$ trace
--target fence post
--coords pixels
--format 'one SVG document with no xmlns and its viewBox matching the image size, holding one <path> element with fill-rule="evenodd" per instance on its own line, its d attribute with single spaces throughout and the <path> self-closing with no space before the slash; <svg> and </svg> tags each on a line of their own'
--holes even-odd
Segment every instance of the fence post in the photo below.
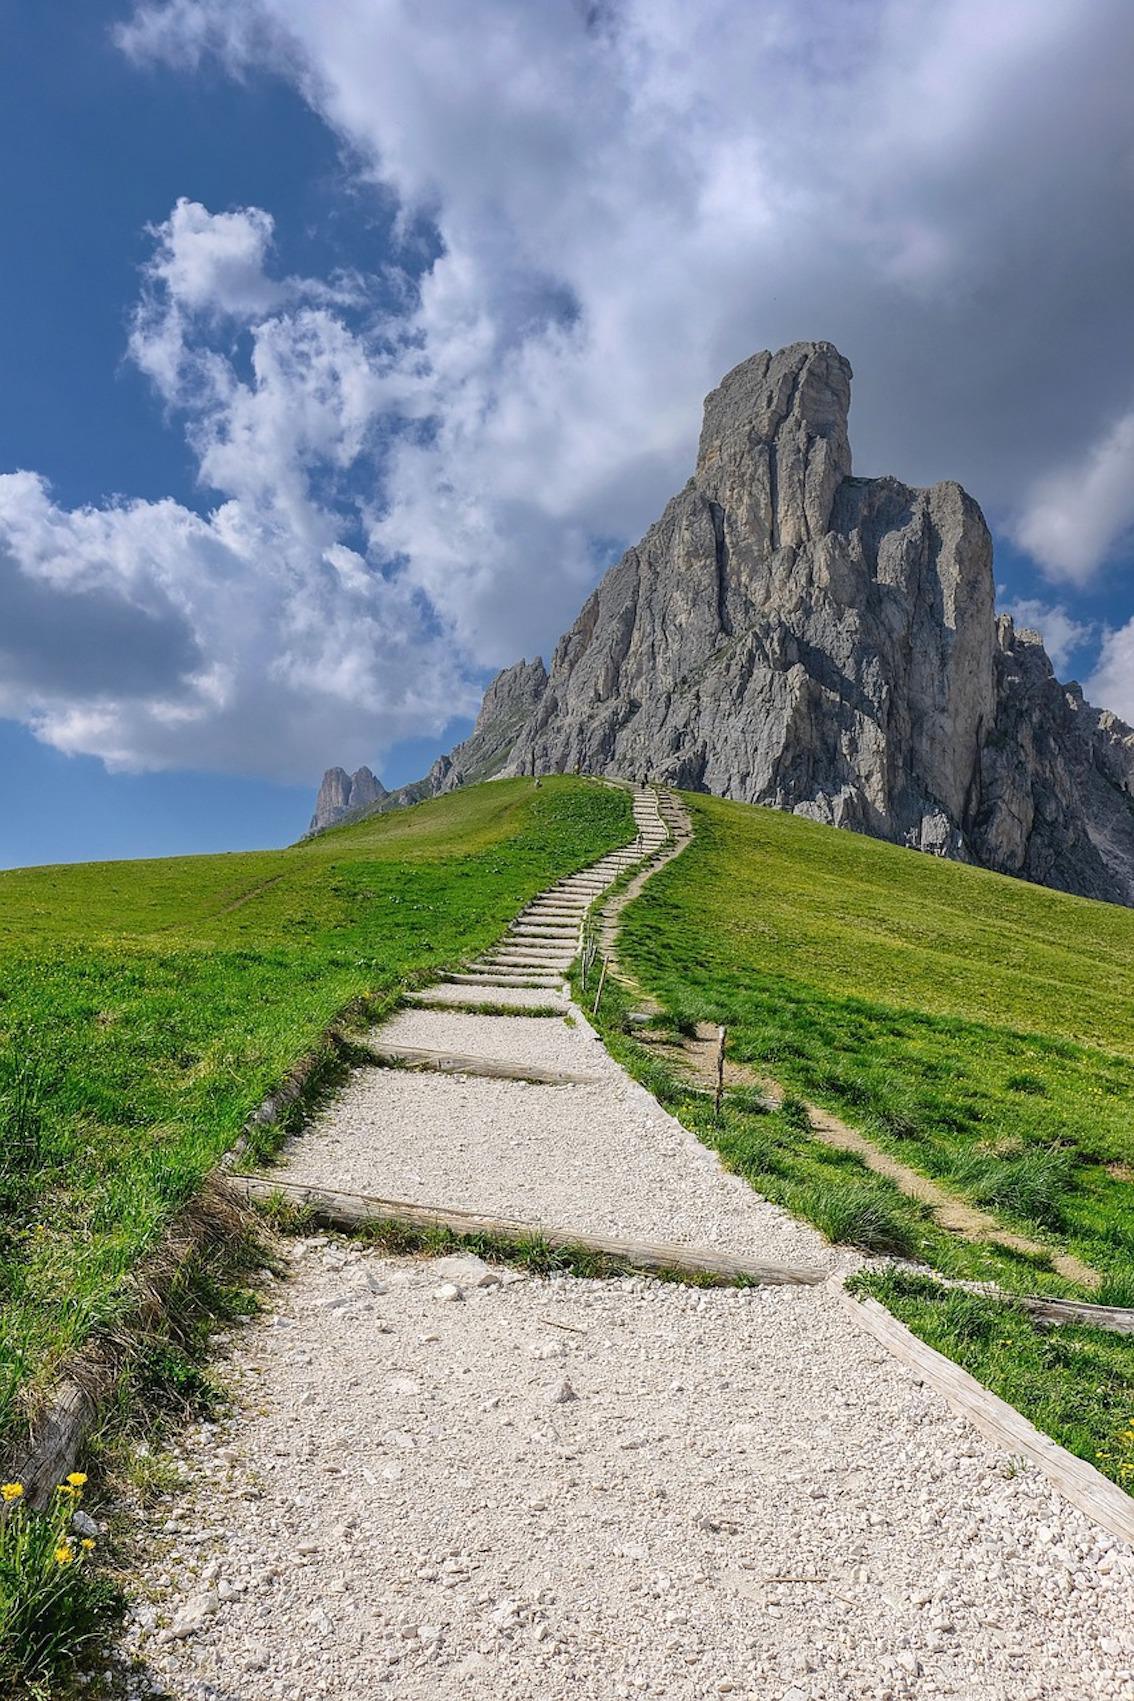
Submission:
<svg viewBox="0 0 1134 1701">
<path fill-rule="evenodd" d="M 721 1025 L 718 1030 L 718 1037 L 716 1059 L 716 1083 L 714 1109 L 715 1116 L 719 1119 L 724 1085 L 724 1071 L 725 1049 L 727 1030 L 725 1026 Z"/>
</svg>

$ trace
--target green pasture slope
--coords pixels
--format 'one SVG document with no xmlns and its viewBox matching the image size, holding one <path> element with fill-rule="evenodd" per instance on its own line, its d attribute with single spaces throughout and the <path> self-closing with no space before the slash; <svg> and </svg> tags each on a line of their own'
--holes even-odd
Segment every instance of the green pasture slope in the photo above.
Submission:
<svg viewBox="0 0 1134 1701">
<path fill-rule="evenodd" d="M 1134 912 L 1065 895 L 776 812 L 701 796 L 688 796 L 696 832 L 692 845 L 653 879 L 623 917 L 622 952 L 629 969 L 680 1023 L 701 1019 L 727 1024 L 729 1056 L 752 1063 L 791 1093 L 827 1107 L 899 1158 L 1050 1249 L 1072 1251 L 1104 1276 L 1098 1298 L 1134 1306 Z M 808 1134 L 803 1117 L 765 1114 L 753 1094 L 711 1128 L 703 1106 L 688 1102 L 683 1112 L 753 1184 L 839 1237 L 917 1257 L 947 1274 L 991 1277 L 1018 1290 L 1073 1291 L 1044 1260 L 967 1244 L 933 1226 L 924 1210 L 845 1154 L 832 1152 Z M 892 1308 L 1114 1474 L 1113 1426 L 1134 1419 L 1134 1348 L 1125 1338 L 1091 1342 L 1094 1331 L 1042 1335 L 1029 1324 L 1012 1323 L 1033 1341 L 1029 1363 L 998 1322 L 1004 1308 L 955 1300 L 932 1330 L 924 1284 L 906 1293 L 893 1281 L 884 1295 Z M 1126 1470 L 1134 1461 L 1130 1437 L 1117 1449 Z"/>
<path fill-rule="evenodd" d="M 485 949 L 532 894 L 632 836 L 628 796 L 595 783 L 565 779 L 498 781 L 335 831 L 288 850 L 22 870 L 0 874 L 0 1437 L 13 1432 L 19 1388 L 41 1380 L 96 1326 L 113 1322 L 122 1301 L 123 1279 L 237 1134 L 248 1115 L 344 1007 L 362 997 L 381 1009 L 410 985 Z"/>
</svg>

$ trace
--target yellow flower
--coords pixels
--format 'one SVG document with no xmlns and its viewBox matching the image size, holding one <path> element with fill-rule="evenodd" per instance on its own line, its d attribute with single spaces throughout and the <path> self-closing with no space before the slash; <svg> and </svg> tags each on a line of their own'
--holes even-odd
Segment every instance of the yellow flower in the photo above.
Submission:
<svg viewBox="0 0 1134 1701">
<path fill-rule="evenodd" d="M 84 1551 L 89 1552 L 95 1548 L 96 1544 L 94 1538 L 87 1537 L 81 1540 L 80 1545 Z"/>
<path fill-rule="evenodd" d="M 69 1474 L 66 1480 L 68 1484 L 75 1488 L 79 1488 L 85 1485 L 88 1479 L 86 1474 L 81 1472 L 74 1472 Z"/>
<path fill-rule="evenodd" d="M 8 1482 L 0 1486 L 0 1496 L 6 1504 L 13 1502 L 21 1498 L 24 1493 L 23 1485 L 17 1482 Z"/>
<path fill-rule="evenodd" d="M 62 1566 L 72 1564 L 74 1557 L 73 1551 L 69 1543 L 61 1543 L 54 1551 L 54 1559 L 56 1564 Z"/>
</svg>

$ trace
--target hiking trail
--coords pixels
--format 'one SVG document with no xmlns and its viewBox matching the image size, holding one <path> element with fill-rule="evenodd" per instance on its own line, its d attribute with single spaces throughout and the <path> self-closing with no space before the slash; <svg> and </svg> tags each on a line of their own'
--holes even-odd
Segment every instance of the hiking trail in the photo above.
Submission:
<svg viewBox="0 0 1134 1701">
<path fill-rule="evenodd" d="M 639 1696 L 691 1701 L 722 1695 L 784 1701 L 955 1696 L 971 1701 L 1134 1699 L 1134 1553 L 1062 1501 L 1038 1471 L 1011 1460 L 858 1328 L 832 1285 L 701 1288 L 643 1278 L 541 1278 L 471 1257 L 395 1258 L 325 1234 L 288 1242 L 289 1274 L 272 1288 L 276 1309 L 230 1335 L 237 1411 L 220 1425 L 195 1425 L 181 1443 L 187 1486 L 158 1510 L 127 1644 L 163 1694 L 194 1701 L 368 1696 L 593 1701 Z M 376 1056 L 284 1151 L 281 1180 L 639 1240 L 675 1242 L 839 1275 L 860 1262 L 754 1194 L 611 1059 L 565 986 L 588 906 L 633 865 L 679 849 L 680 806 L 643 785 L 632 793 L 639 840 L 535 898 L 492 953 L 418 995 L 370 1037 Z"/>
</svg>

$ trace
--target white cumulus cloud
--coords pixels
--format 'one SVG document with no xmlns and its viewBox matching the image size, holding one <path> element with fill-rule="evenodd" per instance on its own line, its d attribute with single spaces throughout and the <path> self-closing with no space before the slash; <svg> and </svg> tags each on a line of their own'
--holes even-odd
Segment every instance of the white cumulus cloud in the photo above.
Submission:
<svg viewBox="0 0 1134 1701">
<path fill-rule="evenodd" d="M 1130 723 L 1134 723 L 1134 619 L 1120 627 L 1106 631 L 1094 670 L 1085 683 L 1085 693 L 1091 701 L 1104 705 Z"/>
<path fill-rule="evenodd" d="M 1134 409 L 1130 410 L 1085 450 L 1042 477 L 1028 493 L 1026 504 L 1015 526 L 1016 541 L 1041 564 L 1050 577 L 1084 584 L 1108 555 L 1129 541 L 1134 524 Z"/>
<path fill-rule="evenodd" d="M 43 479 L 29 471 L 0 476 L 0 582 L 7 619 L 0 641 L 0 713 L 18 716 L 62 751 L 98 755 L 114 768 L 197 768 L 307 779 L 334 753 L 359 762 L 398 738 L 441 727 L 476 702 L 467 672 L 424 605 L 417 584 L 351 544 L 365 540 L 374 439 L 394 395 L 366 338 L 326 307 L 306 305 L 322 288 L 294 280 L 276 286 L 265 271 L 272 224 L 257 208 L 217 215 L 183 201 L 155 234 L 155 252 L 130 341 L 131 354 L 184 423 L 204 484 L 221 499 L 203 516 L 172 500 L 60 509 Z M 238 319 L 252 341 L 248 376 L 208 334 L 217 315 Z M 349 485 L 362 463 L 361 492 Z"/>
<path fill-rule="evenodd" d="M 1112 554 L 1131 519 L 1120 472 L 1134 372 L 1128 329 L 1133 259 L 1119 208 L 1129 203 L 1134 132 L 1127 68 L 1134 46 L 1134 7 L 1122 0 L 841 0 L 799 1 L 495 0 L 142 0 L 117 38 L 135 63 L 285 77 L 344 143 L 344 155 L 396 205 L 407 249 L 401 295 L 357 279 L 282 278 L 272 256 L 274 208 L 210 209 L 182 200 L 156 234 L 130 347 L 198 456 L 204 515 L 156 503 L 97 511 L 121 587 L 159 586 L 184 628 L 168 697 L 66 701 L 34 709 L 45 735 L 141 763 L 199 761 L 291 771 L 364 755 L 470 701 L 470 671 L 545 649 L 574 614 L 605 553 L 639 535 L 690 471 L 703 394 L 753 350 L 813 336 L 835 340 L 857 370 L 852 432 L 859 469 L 924 482 L 956 476 L 1054 572 L 1082 580 Z M 58 514 L 45 496 L 38 524 L 92 535 L 95 519 Z M 426 220 L 433 259 L 421 273 L 408 249 Z M 259 740 L 245 699 L 280 730 Z M 26 544 L 17 571 L 34 579 L 36 551 Z"/>
</svg>

